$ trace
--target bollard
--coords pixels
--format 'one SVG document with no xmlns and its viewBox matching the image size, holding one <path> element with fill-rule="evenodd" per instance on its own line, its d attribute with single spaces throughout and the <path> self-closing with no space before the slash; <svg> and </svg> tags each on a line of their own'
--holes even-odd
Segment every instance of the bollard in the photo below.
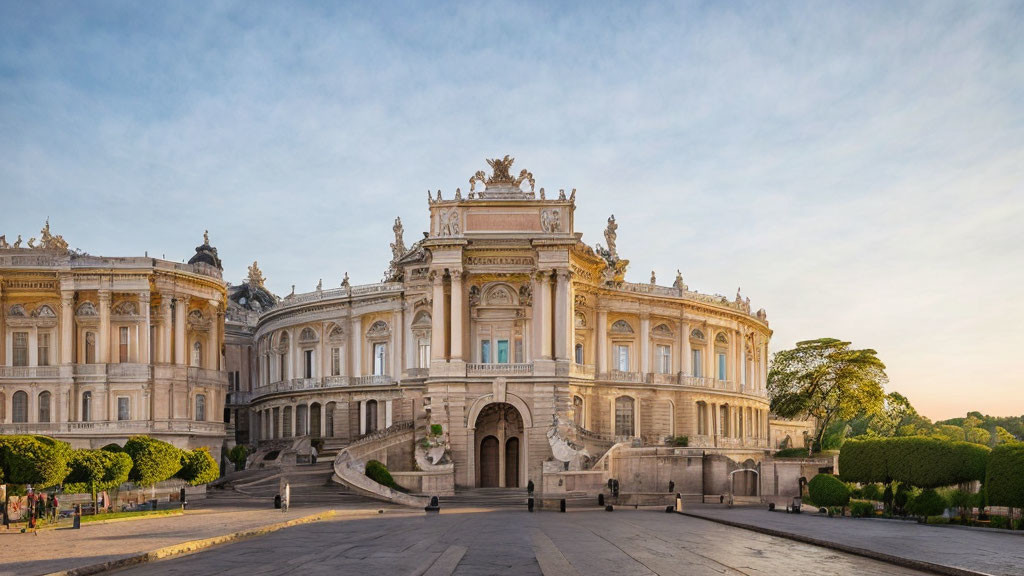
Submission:
<svg viewBox="0 0 1024 576">
<path fill-rule="evenodd" d="M 605 511 L 610 512 L 614 511 L 613 510 L 613 506 L 610 504 L 606 506 L 605 507 Z"/>
<path fill-rule="evenodd" d="M 560 500 L 560 512 L 564 513 L 565 511 L 566 513 L 566 498 L 565 500 L 564 498 Z"/>
<path fill-rule="evenodd" d="M 768 508 L 769 511 L 775 511 L 775 504 L 774 502 L 770 502 Z"/>
<path fill-rule="evenodd" d="M 683 502 L 682 498 L 681 493 L 676 493 L 675 504 L 675 511 L 679 512 L 683 512 Z"/>
<path fill-rule="evenodd" d="M 425 507 L 425 511 L 432 512 L 439 512 L 439 500 L 437 496 L 432 496 L 429 505 Z"/>
<path fill-rule="evenodd" d="M 274 508 L 279 510 L 282 506 L 281 498 L 280 494 L 276 494 L 274 498 Z"/>
<path fill-rule="evenodd" d="M 77 504 L 74 509 L 73 522 L 73 529 L 81 529 L 81 505 Z"/>
<path fill-rule="evenodd" d="M 179 491 L 179 499 L 181 506 L 183 510 L 187 508 L 186 493 L 185 489 L 183 486 Z"/>
<path fill-rule="evenodd" d="M 667 513 L 673 513 L 674 511 L 674 506 L 670 505 L 667 505 L 665 511 Z"/>
<path fill-rule="evenodd" d="M 534 510 L 534 499 L 535 498 L 532 497 L 528 498 L 528 511 L 532 513 Z"/>
<path fill-rule="evenodd" d="M 598 505 L 600 506 L 604 506 L 605 504 L 605 495 L 601 492 L 598 496 Z"/>
<path fill-rule="evenodd" d="M 675 484 L 674 481 L 670 480 L 669 483 L 669 490 L 668 488 L 669 493 L 675 492 L 674 491 Z"/>
</svg>

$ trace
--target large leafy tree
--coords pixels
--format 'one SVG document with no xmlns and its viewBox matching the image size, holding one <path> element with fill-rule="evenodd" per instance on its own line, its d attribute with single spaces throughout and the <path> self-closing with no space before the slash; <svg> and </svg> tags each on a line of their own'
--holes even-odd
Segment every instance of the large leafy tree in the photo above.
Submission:
<svg viewBox="0 0 1024 576">
<path fill-rule="evenodd" d="M 881 410 L 885 396 L 884 387 L 887 381 L 885 366 L 873 349 L 858 350 L 851 348 L 851 343 L 831 338 L 797 342 L 795 349 L 778 352 L 773 358 L 768 377 L 768 387 L 772 412 L 783 417 L 813 416 L 817 421 L 815 443 L 820 446 L 823 434 L 834 421 L 849 419 L 862 413 L 875 414 Z"/>
</svg>

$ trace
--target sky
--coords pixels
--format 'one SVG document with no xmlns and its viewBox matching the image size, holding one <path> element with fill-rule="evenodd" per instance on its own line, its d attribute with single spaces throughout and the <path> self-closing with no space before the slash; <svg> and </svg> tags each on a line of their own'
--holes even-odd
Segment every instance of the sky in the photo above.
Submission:
<svg viewBox="0 0 1024 576">
<path fill-rule="evenodd" d="M 895 389 L 933 420 L 963 415 L 970 409 L 994 415 L 1024 415 L 1024 70 L 1024 2 L 858 2 L 498 3 L 27 2 L 0 0 L 0 235 L 36 237 L 45 219 L 76 248 L 98 255 L 190 258 L 207 228 L 231 282 L 240 283 L 255 259 L 278 295 L 338 285 L 346 271 L 355 285 L 380 281 L 390 257 L 393 218 L 402 217 L 410 244 L 427 228 L 426 190 L 451 195 L 491 158 L 510 154 L 549 191 L 577 189 L 576 229 L 590 245 L 600 242 L 608 215 L 618 219 L 618 253 L 632 262 L 626 279 L 670 285 L 678 268 L 691 289 L 734 296 L 737 287 L 769 315 L 774 352 L 815 337 L 836 337 L 879 352 Z"/>
</svg>

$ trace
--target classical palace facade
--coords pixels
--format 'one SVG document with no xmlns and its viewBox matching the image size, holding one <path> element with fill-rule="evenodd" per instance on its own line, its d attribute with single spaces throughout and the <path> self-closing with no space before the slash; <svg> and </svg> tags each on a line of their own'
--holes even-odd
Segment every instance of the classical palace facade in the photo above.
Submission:
<svg viewBox="0 0 1024 576">
<path fill-rule="evenodd" d="M 149 434 L 184 448 L 208 446 L 216 457 L 220 454 L 226 434 L 224 415 L 227 376 L 222 364 L 226 291 L 216 250 L 205 240 L 187 265 L 146 257 L 108 258 L 71 251 L 61 235 L 51 235 L 48 221 L 37 245 L 34 237 L 24 247 L 20 236 L 13 244 L 0 235 L 0 384 L 0 433 L 44 434 L 69 441 L 74 447 L 100 447 L 111 442 L 122 444 L 133 434 Z"/>
<path fill-rule="evenodd" d="M 672 286 L 624 281 L 628 263 L 616 252 L 617 222 L 609 217 L 603 246 L 589 247 L 575 231 L 576 192 L 546 193 L 525 169 L 514 178 L 509 157 L 489 161 L 493 174 L 475 173 L 467 193 L 428 194 L 429 232 L 406 248 L 401 220 L 395 220 L 392 260 L 382 283 L 350 286 L 347 274 L 340 286 L 276 298 L 265 288 L 262 274 L 254 262 L 247 281 L 228 290 L 226 363 L 232 388 L 227 402 L 231 420 L 238 423 L 239 441 L 284 446 L 289 438 L 317 437 L 338 448 L 384 430 L 414 429 L 417 447 L 440 425 L 444 455 L 428 461 L 449 463 L 455 486 L 523 486 L 546 475 L 588 470 L 612 447 L 674 447 L 687 437 L 690 454 L 718 454 L 737 462 L 758 462 L 769 450 L 769 407 L 766 390 L 770 330 L 763 310 L 752 313 L 748 299 L 706 295 L 691 291 L 678 274 Z M 423 469 L 423 459 L 390 451 L 388 466 L 397 471 Z"/>
</svg>

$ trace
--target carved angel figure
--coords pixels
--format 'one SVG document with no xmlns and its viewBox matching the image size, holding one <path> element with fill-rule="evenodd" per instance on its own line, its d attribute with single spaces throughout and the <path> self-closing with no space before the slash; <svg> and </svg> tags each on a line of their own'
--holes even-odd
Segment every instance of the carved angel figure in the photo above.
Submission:
<svg viewBox="0 0 1024 576">
<path fill-rule="evenodd" d="M 393 227 L 393 231 L 395 236 L 395 241 L 390 245 L 393 255 L 393 262 L 404 256 L 407 250 L 404 244 L 403 234 L 404 230 L 400 217 L 396 217 Z"/>
<path fill-rule="evenodd" d="M 654 270 L 651 271 L 650 284 L 655 286 L 656 282 L 656 274 Z"/>
<path fill-rule="evenodd" d="M 608 251 L 613 260 L 617 260 L 618 256 L 616 246 L 617 232 L 617 224 L 614 215 L 611 215 L 608 220 L 606 229 L 604 233 L 608 247 Z"/>
<path fill-rule="evenodd" d="M 514 181 L 514 185 L 519 188 L 524 181 L 529 182 L 530 186 L 530 192 L 533 193 L 535 186 L 535 181 L 532 173 L 524 169 L 520 173 L 519 177 Z"/>
<path fill-rule="evenodd" d="M 31 237 L 33 238 L 30 238 L 27 244 L 28 248 L 33 249 L 34 249 L 38 246 L 35 246 L 35 241 L 36 241 L 35 237 Z"/>
<path fill-rule="evenodd" d="M 16 249 L 21 247 L 22 242 L 22 238 L 20 234 L 19 234 L 16 241 L 12 247 Z"/>
<path fill-rule="evenodd" d="M 487 159 L 487 163 L 492 169 L 492 176 L 487 181 L 488 184 L 495 183 L 510 183 L 514 181 L 510 173 L 511 167 L 515 159 L 506 154 L 503 159 Z"/>
<path fill-rule="evenodd" d="M 456 210 L 449 210 L 441 213 L 439 217 L 439 236 L 455 236 L 460 234 L 459 215 Z"/>
</svg>

